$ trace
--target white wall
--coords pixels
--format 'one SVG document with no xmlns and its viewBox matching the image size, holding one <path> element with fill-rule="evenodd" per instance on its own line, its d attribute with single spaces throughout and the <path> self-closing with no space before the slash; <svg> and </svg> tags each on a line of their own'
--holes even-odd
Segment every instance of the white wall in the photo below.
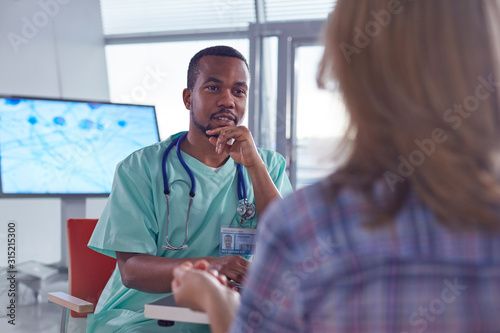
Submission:
<svg viewBox="0 0 500 333">
<path fill-rule="evenodd" d="M 101 17 L 99 0 L 0 0 L 0 94 L 99 100 L 108 101 L 109 95 Z M 61 261 L 61 200 L 57 198 L 3 199 L 0 203 L 0 267 L 7 265 L 6 241 L 8 220 L 17 220 L 17 262 L 35 260 L 46 263 L 52 263 Z M 85 217 L 99 217 L 106 200 L 105 198 L 87 199 Z"/>
</svg>

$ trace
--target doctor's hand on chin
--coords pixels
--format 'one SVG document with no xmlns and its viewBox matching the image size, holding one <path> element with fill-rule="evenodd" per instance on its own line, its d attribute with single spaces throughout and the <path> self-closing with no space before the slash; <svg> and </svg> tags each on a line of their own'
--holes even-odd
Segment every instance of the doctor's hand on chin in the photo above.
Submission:
<svg viewBox="0 0 500 333">
<path fill-rule="evenodd" d="M 240 304 L 240 294 L 228 287 L 226 277 L 218 274 L 217 270 L 212 270 L 210 264 L 204 260 L 200 260 L 193 265 L 191 262 L 185 262 L 181 265 L 175 268 L 173 272 L 174 278 L 171 284 L 172 291 L 175 299 L 179 305 L 191 308 L 192 310 L 205 312 L 208 315 L 212 332 L 227 332 L 235 316 Z"/>
<path fill-rule="evenodd" d="M 226 126 L 206 131 L 206 134 L 212 136 L 209 140 L 215 147 L 215 149 L 218 154 L 227 153 L 233 160 L 249 169 L 255 166 L 259 166 L 263 164 L 263 162 L 258 152 L 251 133 L 246 126 Z"/>
</svg>

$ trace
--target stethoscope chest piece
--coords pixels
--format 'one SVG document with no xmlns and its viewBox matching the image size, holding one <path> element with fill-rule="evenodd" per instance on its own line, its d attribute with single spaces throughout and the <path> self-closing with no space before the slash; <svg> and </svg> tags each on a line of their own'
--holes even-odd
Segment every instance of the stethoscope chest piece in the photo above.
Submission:
<svg viewBox="0 0 500 333">
<path fill-rule="evenodd" d="M 244 220 L 248 220 L 252 219 L 255 215 L 256 211 L 256 207 L 253 203 L 249 203 L 245 198 L 238 206 L 237 209 L 238 216 L 239 214 L 241 218 L 240 220 L 240 224 L 244 222 Z"/>
</svg>

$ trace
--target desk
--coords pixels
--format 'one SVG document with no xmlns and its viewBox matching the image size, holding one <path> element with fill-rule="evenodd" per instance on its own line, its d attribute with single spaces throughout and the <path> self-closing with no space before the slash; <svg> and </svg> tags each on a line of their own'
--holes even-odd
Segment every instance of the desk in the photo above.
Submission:
<svg viewBox="0 0 500 333">
<path fill-rule="evenodd" d="M 209 324 L 209 322 L 207 314 L 202 312 L 194 311 L 188 308 L 182 307 L 176 304 L 174 297 L 171 295 L 166 297 L 145 305 L 145 310 L 144 315 L 146 318 L 167 321 L 173 321 L 194 323 L 203 324 Z"/>
</svg>

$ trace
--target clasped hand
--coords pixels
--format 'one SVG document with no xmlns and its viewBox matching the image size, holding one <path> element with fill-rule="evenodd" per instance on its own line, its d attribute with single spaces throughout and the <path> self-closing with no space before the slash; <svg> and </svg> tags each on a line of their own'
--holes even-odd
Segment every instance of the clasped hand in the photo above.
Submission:
<svg viewBox="0 0 500 333">
<path fill-rule="evenodd" d="M 227 278 L 216 270 L 210 268 L 209 263 L 205 260 L 200 260 L 193 265 L 191 262 L 185 262 L 181 265 L 175 268 L 173 272 L 174 278 L 171 284 L 172 289 L 175 300 L 179 305 L 191 308 L 193 310 L 207 312 L 210 307 L 216 306 L 218 302 L 223 302 L 227 305 L 230 304 L 237 308 L 240 302 L 240 298 L 239 293 L 228 287 L 228 282 Z"/>
<path fill-rule="evenodd" d="M 207 131 L 206 133 L 212 136 L 208 141 L 216 147 L 216 151 L 218 154 L 227 153 L 236 162 L 248 168 L 262 163 L 262 161 L 256 147 L 252 136 L 249 130 L 244 126 L 240 126 L 234 127 L 230 126 L 226 126 Z"/>
</svg>

